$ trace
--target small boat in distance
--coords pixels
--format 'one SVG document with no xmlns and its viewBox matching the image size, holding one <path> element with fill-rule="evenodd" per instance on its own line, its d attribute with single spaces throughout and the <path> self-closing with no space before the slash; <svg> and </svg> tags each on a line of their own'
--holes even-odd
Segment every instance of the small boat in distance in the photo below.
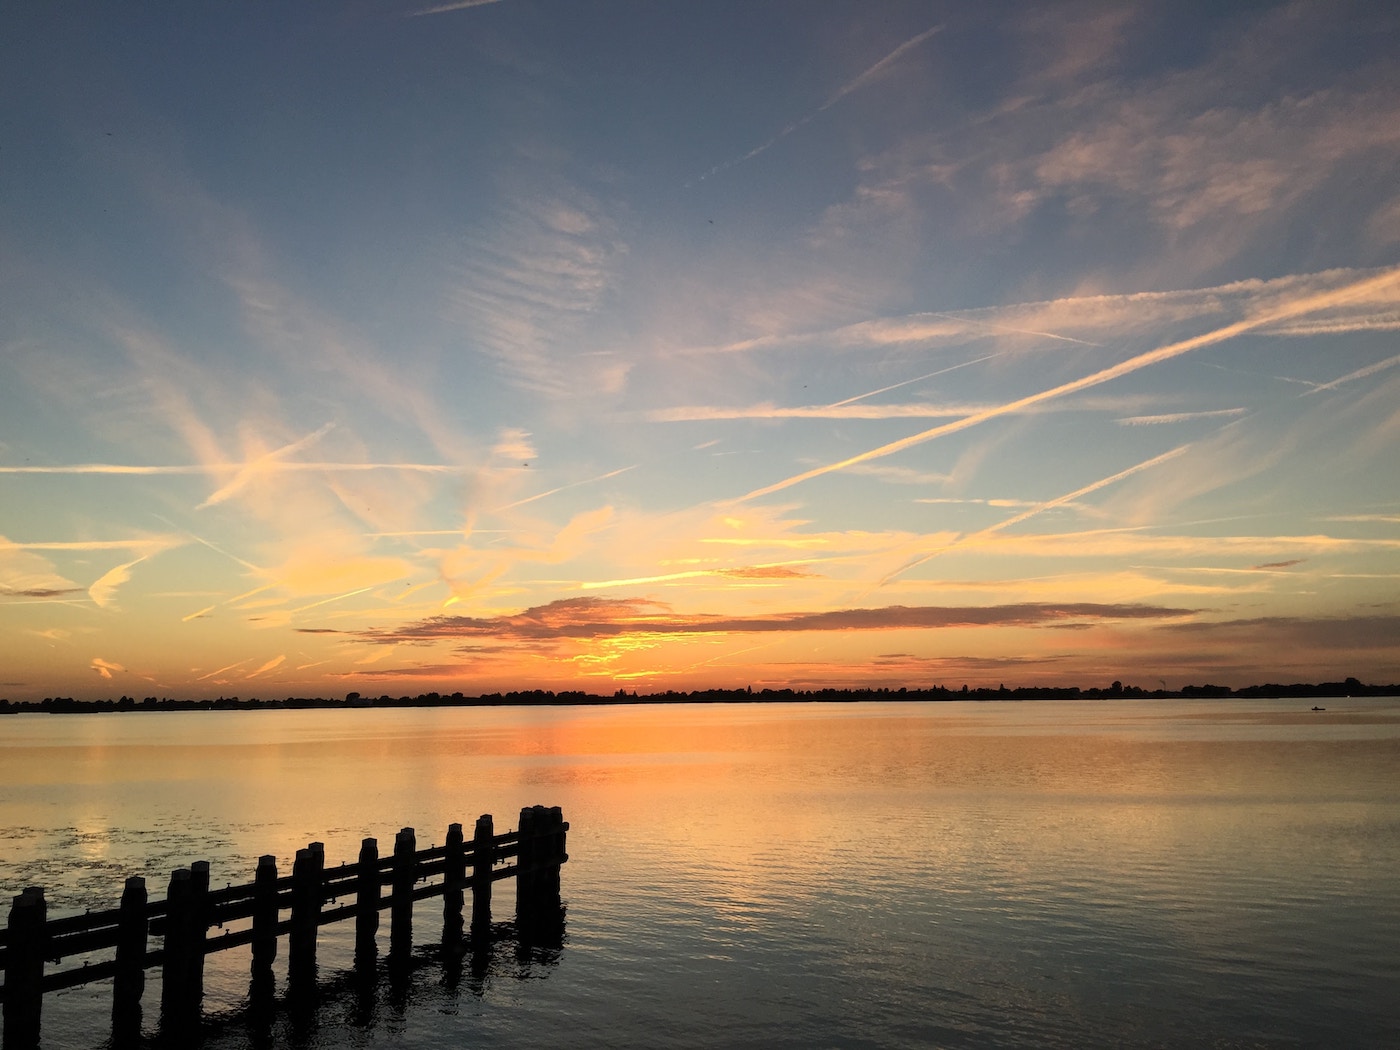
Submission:
<svg viewBox="0 0 1400 1050">
<path fill-rule="evenodd" d="M 1318 706 L 1314 706 L 1310 709 L 1313 711 L 1325 711 L 1326 709 L 1322 707 Z"/>
</svg>

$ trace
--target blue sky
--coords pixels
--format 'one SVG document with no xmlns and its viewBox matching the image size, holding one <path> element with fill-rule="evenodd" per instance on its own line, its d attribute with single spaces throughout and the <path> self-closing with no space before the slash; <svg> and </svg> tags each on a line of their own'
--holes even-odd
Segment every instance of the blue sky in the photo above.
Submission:
<svg viewBox="0 0 1400 1050">
<path fill-rule="evenodd" d="M 355 3 L 274 8 L 22 4 L 0 17 L 0 697 L 286 695 L 549 688 L 981 684 L 1400 679 L 1400 66 L 1400 15 L 1376 4 L 1040 4 L 579 2 L 500 0 L 473 4 Z"/>
</svg>

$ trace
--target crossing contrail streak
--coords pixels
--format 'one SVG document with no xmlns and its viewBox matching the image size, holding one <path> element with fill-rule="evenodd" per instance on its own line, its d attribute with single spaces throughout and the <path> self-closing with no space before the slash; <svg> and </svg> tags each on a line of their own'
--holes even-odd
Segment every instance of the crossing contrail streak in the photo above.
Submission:
<svg viewBox="0 0 1400 1050">
<path fill-rule="evenodd" d="M 1220 343 L 1277 321 L 1325 309 L 1393 287 L 1400 288 L 1400 272 L 1397 268 L 1338 289 L 1307 296 L 1226 326 L 1140 354 L 1118 364 L 1083 377 L 964 417 L 835 462 L 809 470 L 747 493 L 731 502 L 743 502 L 779 492 L 800 483 L 853 465 L 893 454 L 945 435 L 962 431 L 987 421 L 1091 388 L 1203 347 Z"/>
<path fill-rule="evenodd" d="M 1186 451 L 1190 446 L 1182 445 L 1071 492 L 1036 505 L 993 525 L 974 533 L 968 534 L 908 562 L 881 579 L 880 586 L 884 586 L 902 574 L 942 554 L 1013 526 L 1051 509 L 1071 502 L 1083 496 L 1113 484 L 1128 477 L 1177 457 Z"/>
</svg>

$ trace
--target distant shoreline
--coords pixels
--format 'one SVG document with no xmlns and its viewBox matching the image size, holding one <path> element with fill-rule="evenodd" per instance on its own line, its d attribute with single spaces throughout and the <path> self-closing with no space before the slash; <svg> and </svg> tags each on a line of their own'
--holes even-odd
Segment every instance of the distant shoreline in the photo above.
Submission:
<svg viewBox="0 0 1400 1050">
<path fill-rule="evenodd" d="M 1117 682 L 1107 687 L 988 687 L 951 689 L 943 686 L 926 688 L 718 689 L 640 694 L 621 690 L 609 696 L 578 691 L 529 690 L 467 696 L 462 693 L 367 697 L 352 691 L 343 698 L 297 697 L 274 699 L 228 697 L 194 700 L 158 697 L 87 700 L 52 696 L 41 701 L 0 701 L 0 715 L 26 713 L 152 712 L 202 710 L 329 709 L 562 706 L 587 706 L 707 703 L 1005 701 L 1133 699 L 1312 699 L 1400 696 L 1400 684 L 1372 685 L 1350 678 L 1338 682 L 1251 685 L 1237 689 L 1209 684 L 1150 690 Z"/>
</svg>

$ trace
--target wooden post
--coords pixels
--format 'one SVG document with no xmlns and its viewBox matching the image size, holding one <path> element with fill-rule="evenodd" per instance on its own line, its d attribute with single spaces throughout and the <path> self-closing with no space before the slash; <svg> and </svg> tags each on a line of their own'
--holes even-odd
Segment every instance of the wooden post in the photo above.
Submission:
<svg viewBox="0 0 1400 1050">
<path fill-rule="evenodd" d="M 120 904 L 120 914 L 118 920 L 112 1010 L 113 1045 L 132 1045 L 139 1040 L 142 1018 L 141 1000 L 145 984 L 145 960 L 148 934 L 147 893 L 144 877 L 132 876 L 126 880 Z"/>
<path fill-rule="evenodd" d="M 412 929 L 413 888 L 415 880 L 415 862 L 416 842 L 414 829 L 406 826 L 396 836 L 394 848 L 391 893 L 391 956 L 406 958 L 411 953 Z"/>
<path fill-rule="evenodd" d="M 520 813 L 518 827 L 516 891 L 516 916 L 518 926 L 522 929 L 528 925 L 536 903 L 535 889 L 538 881 L 535 869 L 538 848 L 536 822 L 537 813 L 541 807 L 523 807 Z"/>
<path fill-rule="evenodd" d="M 4 1050 L 29 1050 L 39 1045 L 43 988 L 42 983 L 46 935 L 45 929 L 47 910 L 43 888 L 30 886 L 14 897 L 8 916 L 8 954 L 6 966 L 3 1044 Z"/>
<path fill-rule="evenodd" d="M 566 848 L 566 827 L 562 815 L 561 807 L 555 806 L 547 810 L 551 832 L 550 837 L 549 869 L 547 879 L 547 891 L 551 904 L 557 903 L 561 892 L 561 865 L 567 859 Z"/>
<path fill-rule="evenodd" d="M 360 871 L 357 880 L 356 941 L 355 954 L 357 964 L 364 962 L 372 962 L 376 954 L 376 936 L 379 924 L 379 908 L 381 889 L 378 865 L 378 854 L 377 839 L 367 836 L 362 841 L 359 862 Z"/>
<path fill-rule="evenodd" d="M 210 863 L 206 861 L 196 861 L 191 864 L 190 955 L 190 995 L 195 1004 L 202 1004 L 203 990 L 203 970 L 207 932 L 210 922 L 210 907 L 208 899 L 210 886 Z"/>
<path fill-rule="evenodd" d="M 443 892 L 443 923 L 442 940 L 445 946 L 455 944 L 461 939 L 463 928 L 464 889 L 466 881 L 466 858 L 462 824 L 454 823 L 449 826 L 445 842 L 446 853 L 445 858 Z"/>
<path fill-rule="evenodd" d="M 297 850 L 293 870 L 291 921 L 292 925 L 288 939 L 288 970 L 289 982 L 300 986 L 309 982 L 313 987 L 316 971 L 315 957 L 322 890 L 322 872 L 324 864 L 324 849 L 322 843 L 312 843 L 307 849 Z"/>
<path fill-rule="evenodd" d="M 279 913 L 276 884 L 278 877 L 275 855 L 261 855 L 258 860 L 254 883 L 254 911 L 252 917 L 251 968 L 254 982 L 271 984 L 272 978 L 272 966 L 277 954 L 277 938 L 276 929 Z"/>
<path fill-rule="evenodd" d="M 193 930 L 199 921 L 195 912 L 197 901 L 193 876 L 191 869 L 178 869 L 172 872 L 167 892 L 166 924 L 163 949 L 161 1027 L 163 1036 L 173 1041 L 181 1040 L 197 1025 L 199 1014 L 198 986 L 191 980 L 195 967 L 202 964 L 202 955 L 197 964 L 193 954 L 196 944 Z"/>
<path fill-rule="evenodd" d="M 491 814 L 484 814 L 477 819 L 474 830 L 472 880 L 473 901 L 471 927 L 471 935 L 475 945 L 490 938 L 492 882 L 491 875 L 494 862 L 494 841 L 493 818 Z"/>
</svg>

